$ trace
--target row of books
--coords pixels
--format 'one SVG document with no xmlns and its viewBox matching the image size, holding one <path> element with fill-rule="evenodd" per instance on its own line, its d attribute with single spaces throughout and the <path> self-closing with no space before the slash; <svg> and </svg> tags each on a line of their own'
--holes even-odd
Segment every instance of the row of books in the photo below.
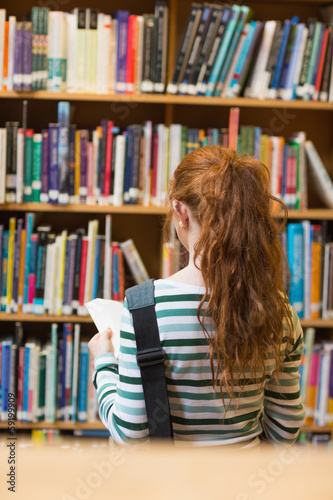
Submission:
<svg viewBox="0 0 333 500">
<path fill-rule="evenodd" d="M 6 9 L 0 9 L 0 90 L 41 90 L 94 93 L 135 93 L 148 92 L 163 93 L 165 90 L 167 71 L 168 27 L 168 4 L 163 1 L 156 1 L 154 14 L 132 15 L 126 10 L 119 10 L 112 16 L 93 8 L 76 8 L 70 13 L 59 11 L 52 11 L 46 7 L 32 7 L 30 21 L 18 21 L 15 16 L 10 16 L 6 22 Z"/>
<path fill-rule="evenodd" d="M 273 195 L 283 200 L 289 208 L 307 209 L 307 160 L 314 173 L 314 178 L 325 203 L 333 207 L 333 184 L 312 142 L 307 140 L 304 132 L 295 133 L 288 141 L 280 136 L 271 136 L 262 127 L 241 125 L 239 108 L 230 108 L 229 127 L 204 129 L 192 128 L 179 124 L 166 125 L 162 124 L 153 125 L 151 121 L 130 125 L 123 131 L 110 120 L 104 120 L 92 131 L 86 129 L 80 130 L 69 123 L 70 103 L 59 101 L 58 106 L 58 123 L 52 123 L 40 133 L 14 122 L 6 122 L 5 128 L 0 128 L 0 203 L 45 202 L 64 205 L 71 203 L 95 204 L 120 206 L 124 204 L 163 205 L 169 181 L 184 156 L 202 146 L 219 144 L 255 157 L 268 166 L 271 172 L 271 190 Z"/>
<path fill-rule="evenodd" d="M 290 282 L 285 278 L 284 286 L 286 290 L 290 284 L 289 298 L 300 319 L 333 319 L 333 244 L 329 233 L 327 220 L 320 224 L 312 224 L 307 220 L 297 223 L 288 223 L 286 229 L 280 234 L 282 247 L 287 259 L 291 277 Z"/>
<path fill-rule="evenodd" d="M 92 374 L 94 369 L 93 358 L 88 348 L 88 343 L 80 339 L 81 333 L 79 324 L 66 323 L 62 326 L 62 333 L 56 323 L 51 326 L 49 338 L 45 345 L 41 345 L 41 341 L 33 340 L 22 343 L 23 335 L 21 331 L 21 344 L 12 338 L 5 339 L 0 342 L 1 377 L 0 386 L 1 390 L 0 403 L 0 409 L 1 421 L 8 421 L 8 394 L 16 394 L 16 415 L 17 421 L 26 422 L 54 422 L 59 420 L 76 422 L 99 421 L 97 394 L 92 382 Z M 22 330 L 22 325 L 18 327 Z"/>
<path fill-rule="evenodd" d="M 124 300 L 125 280 L 133 275 L 134 282 L 138 283 L 148 280 L 149 276 L 132 239 L 120 243 L 111 241 L 111 215 L 105 215 L 105 235 L 99 235 L 99 221 L 95 220 L 89 222 L 87 231 L 81 227 L 71 234 L 64 230 L 58 235 L 53 232 L 51 226 L 39 226 L 34 230 L 34 214 L 26 212 L 25 219 L 10 218 L 8 231 L 0 224 L 0 259 L 1 267 L 0 274 L 1 294 L 0 311 L 10 313 L 24 313 L 64 315 L 76 314 L 87 315 L 85 303 L 97 298 Z"/>
<path fill-rule="evenodd" d="M 307 23 L 301 22 L 297 15 L 283 22 L 278 20 L 258 21 L 253 20 L 253 10 L 247 6 L 204 4 L 204 6 L 193 2 L 172 78 L 167 87 L 167 92 L 192 95 L 219 96 L 230 98 L 242 95 L 250 98 L 291 100 L 295 99 L 328 101 L 333 102 L 332 58 L 333 54 L 333 27 L 320 21 L 310 18 Z"/>
<path fill-rule="evenodd" d="M 329 341 L 321 342 L 315 342 L 315 338 L 316 332 L 314 328 L 306 328 L 304 334 L 304 349 L 299 372 L 301 376 L 300 380 L 301 394 L 302 400 L 305 405 L 306 419 L 305 423 L 308 425 L 316 425 L 320 426 L 333 425 L 333 342 Z"/>
</svg>

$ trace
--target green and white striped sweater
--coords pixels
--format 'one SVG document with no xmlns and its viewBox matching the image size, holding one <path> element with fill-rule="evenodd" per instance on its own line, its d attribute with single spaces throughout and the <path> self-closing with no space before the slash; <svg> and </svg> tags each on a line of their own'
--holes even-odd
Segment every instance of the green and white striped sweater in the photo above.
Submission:
<svg viewBox="0 0 333 500">
<path fill-rule="evenodd" d="M 298 370 L 303 350 L 303 334 L 299 319 L 293 308 L 289 304 L 294 326 L 292 334 L 291 359 L 286 358 L 286 337 L 281 345 L 282 361 L 278 384 L 270 378 L 275 368 L 274 360 L 268 358 L 265 363 L 268 374 L 263 390 L 250 381 L 249 370 L 245 389 L 241 392 L 238 408 L 235 401 L 231 403 L 226 415 L 218 387 L 213 391 L 207 342 L 196 316 L 198 306 L 204 292 L 204 288 L 162 279 L 155 282 L 156 312 L 161 342 L 165 357 L 165 369 L 175 442 L 179 444 L 214 445 L 236 444 L 241 447 L 250 447 L 259 443 L 259 435 L 265 436 L 268 440 L 276 443 L 291 444 L 295 441 L 304 418 L 304 408 L 301 402 Z M 136 361 L 136 345 L 131 314 L 125 301 L 122 314 L 119 361 L 111 353 L 96 355 L 94 362 L 93 382 L 98 394 L 100 418 L 118 444 L 134 443 L 148 440 L 148 426 L 140 370 Z M 224 393 L 225 405 L 229 404 L 228 394 Z M 235 396 L 238 401 L 238 392 L 235 386 Z"/>
</svg>

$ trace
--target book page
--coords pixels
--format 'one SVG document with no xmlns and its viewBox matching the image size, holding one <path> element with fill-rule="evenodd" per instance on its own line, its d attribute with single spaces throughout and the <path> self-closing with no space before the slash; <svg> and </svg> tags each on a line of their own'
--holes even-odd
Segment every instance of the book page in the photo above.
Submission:
<svg viewBox="0 0 333 500">
<path fill-rule="evenodd" d="M 114 354 L 117 359 L 119 357 L 120 341 L 120 332 L 121 316 L 123 305 L 122 303 L 114 300 L 107 300 L 98 298 L 84 304 L 85 305 L 99 332 L 101 333 L 110 327 L 113 333 L 111 339 L 114 349 Z"/>
</svg>

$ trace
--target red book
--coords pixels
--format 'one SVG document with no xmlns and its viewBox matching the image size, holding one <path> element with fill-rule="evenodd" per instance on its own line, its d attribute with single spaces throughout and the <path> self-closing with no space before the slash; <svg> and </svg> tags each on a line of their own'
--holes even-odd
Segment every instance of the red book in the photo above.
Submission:
<svg viewBox="0 0 333 500">
<path fill-rule="evenodd" d="M 82 244 L 81 263 L 80 276 L 79 297 L 79 307 L 84 306 L 84 292 L 85 288 L 86 270 L 87 259 L 88 247 L 88 237 L 84 236 L 82 239 Z"/>
<path fill-rule="evenodd" d="M 127 49 L 126 72 L 126 88 L 127 86 L 126 94 L 133 94 L 135 87 L 135 70 L 137 55 L 137 15 L 130 15 L 128 22 L 128 38 Z"/>
<path fill-rule="evenodd" d="M 328 41 L 329 33 L 329 28 L 326 28 L 325 31 L 322 44 L 318 69 L 315 85 L 315 90 L 313 98 L 313 100 L 318 100 L 321 84 L 323 71 L 325 62 L 326 53 Z"/>
<path fill-rule="evenodd" d="M 239 121 L 239 108 L 232 108 L 230 109 L 229 122 L 229 148 L 232 149 L 237 152 L 238 139 Z"/>
<path fill-rule="evenodd" d="M 113 121 L 108 121 L 107 124 L 107 128 L 106 149 L 105 172 L 105 173 L 104 196 L 106 201 L 110 194 L 111 178 L 112 151 L 113 129 L 114 124 Z"/>
</svg>

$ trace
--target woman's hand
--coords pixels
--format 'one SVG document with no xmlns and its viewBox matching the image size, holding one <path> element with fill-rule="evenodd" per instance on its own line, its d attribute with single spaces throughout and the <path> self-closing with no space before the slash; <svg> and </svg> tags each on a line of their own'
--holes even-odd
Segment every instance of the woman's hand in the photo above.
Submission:
<svg viewBox="0 0 333 500">
<path fill-rule="evenodd" d="M 88 344 L 89 349 L 94 359 L 98 355 L 107 353 L 115 351 L 111 342 L 111 338 L 113 334 L 112 330 L 109 328 L 104 331 L 105 332 L 100 333 L 96 333 L 91 339 Z"/>
</svg>

